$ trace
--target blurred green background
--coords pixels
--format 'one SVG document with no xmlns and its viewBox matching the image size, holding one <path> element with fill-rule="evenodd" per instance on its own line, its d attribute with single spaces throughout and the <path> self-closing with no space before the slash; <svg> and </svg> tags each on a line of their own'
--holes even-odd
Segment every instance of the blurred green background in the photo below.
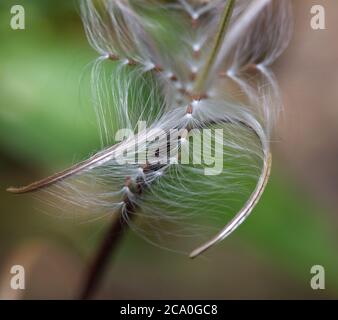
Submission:
<svg viewBox="0 0 338 320">
<path fill-rule="evenodd" d="M 99 136 L 91 103 L 89 83 L 90 64 L 97 55 L 87 43 L 78 12 L 78 2 L 63 0 L 53 4 L 44 0 L 14 1 L 2 0 L 0 4 L 0 298 L 73 298 L 81 283 L 81 273 L 108 225 L 106 220 L 82 223 L 75 219 L 58 218 L 37 210 L 35 200 L 28 196 L 17 196 L 4 192 L 7 186 L 22 185 L 50 174 L 92 154 L 100 148 Z M 311 134 L 304 134 L 312 123 L 302 107 L 301 98 L 308 95 L 322 69 L 314 69 L 310 59 L 296 63 L 302 53 L 310 53 L 309 46 L 318 51 L 316 43 L 327 43 L 319 59 L 324 65 L 331 53 L 328 30 L 315 34 L 309 27 L 311 1 L 301 0 L 295 2 L 296 29 L 294 42 L 275 68 L 286 100 L 286 111 L 273 143 L 276 155 L 271 179 L 261 201 L 249 219 L 230 237 L 201 258 L 191 261 L 187 257 L 153 247 L 131 232 L 122 244 L 95 297 L 104 298 L 219 298 L 261 298 L 306 298 L 317 299 L 338 297 L 338 242 L 336 231 L 338 226 L 336 197 L 338 186 L 326 179 L 324 170 L 329 170 L 321 156 L 336 170 L 338 152 L 331 152 L 337 140 L 327 144 L 332 148 L 322 149 L 323 141 L 306 150 L 307 141 L 314 141 Z M 22 292 L 15 292 L 9 288 L 9 271 L 12 264 L 22 264 L 26 267 L 27 289 Z M 13 31 L 10 27 L 10 7 L 15 4 L 23 4 L 26 11 L 26 30 Z M 314 291 L 310 285 L 312 265 L 323 265 L 326 272 L 326 289 Z M 316 108 L 326 115 L 325 107 L 332 104 L 323 104 Z M 337 7 L 334 1 L 325 1 L 328 6 Z M 327 122 L 324 127 L 333 126 L 338 122 Z M 312 71 L 310 80 L 306 71 L 310 66 Z M 324 139 L 326 133 L 315 126 Z"/>
</svg>

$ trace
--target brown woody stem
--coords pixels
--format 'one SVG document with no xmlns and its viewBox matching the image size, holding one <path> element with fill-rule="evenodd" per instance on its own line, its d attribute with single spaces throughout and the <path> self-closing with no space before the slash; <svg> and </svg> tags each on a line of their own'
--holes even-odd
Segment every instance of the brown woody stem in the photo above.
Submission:
<svg viewBox="0 0 338 320">
<path fill-rule="evenodd" d="M 90 299 L 98 286 L 106 268 L 108 264 L 110 258 L 113 252 L 115 252 L 124 235 L 128 229 L 128 223 L 122 216 L 122 210 L 119 210 L 116 216 L 112 222 L 97 252 L 89 266 L 84 277 L 85 279 L 84 285 L 80 292 L 79 299 L 84 300 Z M 133 214 L 129 214 L 129 218 L 133 218 Z"/>
</svg>

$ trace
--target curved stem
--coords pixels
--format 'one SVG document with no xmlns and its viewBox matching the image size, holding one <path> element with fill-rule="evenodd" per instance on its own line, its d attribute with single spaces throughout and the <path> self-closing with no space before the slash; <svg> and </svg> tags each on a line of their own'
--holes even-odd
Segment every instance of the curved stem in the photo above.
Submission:
<svg viewBox="0 0 338 320">
<path fill-rule="evenodd" d="M 261 197 L 264 191 L 266 186 L 269 179 L 271 169 L 272 157 L 269 151 L 265 156 L 262 172 L 255 189 L 243 207 L 236 215 L 217 235 L 207 242 L 190 253 L 189 258 L 194 258 L 201 254 L 212 246 L 221 241 L 231 234 L 248 216 L 256 205 Z"/>
</svg>

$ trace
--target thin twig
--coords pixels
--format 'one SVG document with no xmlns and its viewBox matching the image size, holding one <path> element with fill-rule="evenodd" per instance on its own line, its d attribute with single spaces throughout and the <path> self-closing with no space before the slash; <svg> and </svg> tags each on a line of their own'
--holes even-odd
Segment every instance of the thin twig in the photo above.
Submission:
<svg viewBox="0 0 338 320">
<path fill-rule="evenodd" d="M 98 286 L 102 278 L 111 256 L 113 252 L 115 252 L 124 235 L 128 229 L 128 223 L 122 216 L 122 210 L 119 210 L 110 227 L 105 235 L 98 251 L 89 266 L 84 277 L 85 281 L 84 285 L 79 296 L 79 299 L 84 300 L 90 299 Z M 135 215 L 129 213 L 129 218 L 131 218 Z"/>
</svg>

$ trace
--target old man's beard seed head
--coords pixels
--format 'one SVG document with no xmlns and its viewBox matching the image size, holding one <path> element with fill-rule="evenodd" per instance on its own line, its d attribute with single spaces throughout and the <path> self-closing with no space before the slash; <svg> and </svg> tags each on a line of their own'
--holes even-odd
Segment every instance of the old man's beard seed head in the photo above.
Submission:
<svg viewBox="0 0 338 320">
<path fill-rule="evenodd" d="M 47 203 L 63 212 L 85 212 L 90 215 L 109 216 L 118 213 L 145 238 L 157 244 L 172 248 L 178 235 L 186 240 L 179 242 L 190 246 L 197 241 L 207 241 L 191 253 L 191 257 L 196 256 L 234 231 L 252 211 L 259 200 L 268 181 L 271 166 L 270 135 L 281 107 L 278 85 L 269 67 L 285 49 L 291 36 L 290 4 L 288 0 L 143 1 L 122 0 L 86 1 L 81 2 L 82 19 L 89 42 L 99 55 L 92 68 L 92 93 L 102 140 L 102 150 L 87 160 L 55 175 L 21 188 L 9 188 L 12 192 L 21 193 L 33 191 Z M 183 130 L 184 134 L 179 134 L 171 140 L 167 138 L 172 130 Z M 122 136 L 121 129 L 136 134 Z M 182 163 L 182 151 L 189 162 Z M 161 157 L 173 159 L 177 161 L 161 161 Z M 140 129 L 139 122 L 146 122 L 146 127 Z M 162 138 L 157 137 L 159 131 L 163 133 Z M 140 218 L 131 220 L 132 215 Z"/>
</svg>

